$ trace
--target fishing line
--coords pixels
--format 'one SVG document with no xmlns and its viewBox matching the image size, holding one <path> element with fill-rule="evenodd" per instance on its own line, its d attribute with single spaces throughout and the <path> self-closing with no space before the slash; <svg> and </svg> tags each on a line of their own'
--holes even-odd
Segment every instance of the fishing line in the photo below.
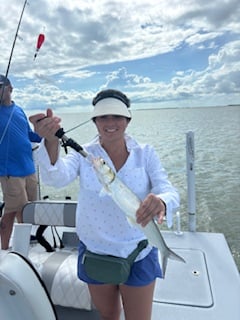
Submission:
<svg viewBox="0 0 240 320">
<path fill-rule="evenodd" d="M 10 115 L 7 123 L 5 127 L 2 135 L 0 140 L 0 144 L 1 144 L 6 134 L 7 130 L 12 118 L 13 114 L 15 110 L 15 108 L 13 108 Z"/>
<path fill-rule="evenodd" d="M 93 120 L 91 119 L 90 119 L 86 121 L 81 123 L 78 125 L 66 131 L 65 133 L 67 133 L 76 129 L 79 127 L 84 125 Z"/>
<path fill-rule="evenodd" d="M 66 142 L 66 137 L 64 141 L 64 138 L 61 138 L 62 142 L 62 147 L 64 148 L 65 152 L 66 155 L 68 153 L 67 146 L 71 146 Z M 86 121 L 82 123 L 81 123 L 78 125 L 66 131 L 66 133 L 72 131 L 81 126 L 91 121 L 91 119 L 90 119 Z M 64 136 L 65 131 L 64 133 L 62 133 Z M 68 137 L 67 139 L 69 140 Z"/>
</svg>

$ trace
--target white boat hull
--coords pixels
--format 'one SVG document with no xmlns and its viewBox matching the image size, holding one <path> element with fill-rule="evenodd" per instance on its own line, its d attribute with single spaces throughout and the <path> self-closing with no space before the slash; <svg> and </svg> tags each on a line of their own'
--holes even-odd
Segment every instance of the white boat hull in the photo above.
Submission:
<svg viewBox="0 0 240 320">
<path fill-rule="evenodd" d="M 27 260 L 19 254 L 9 252 L 0 263 L 0 301 L 1 319 L 8 320 L 18 319 L 31 320 L 41 320 L 45 319 L 52 320 L 57 320 L 55 309 L 43 283 L 35 270 Z"/>
</svg>

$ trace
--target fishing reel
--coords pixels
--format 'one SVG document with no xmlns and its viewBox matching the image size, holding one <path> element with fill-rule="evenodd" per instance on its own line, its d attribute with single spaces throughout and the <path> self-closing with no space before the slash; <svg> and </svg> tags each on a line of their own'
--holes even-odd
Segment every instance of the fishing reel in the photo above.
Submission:
<svg viewBox="0 0 240 320">
<path fill-rule="evenodd" d="M 55 134 L 60 140 L 61 138 L 62 146 L 63 146 L 66 153 L 67 153 L 67 149 L 68 145 L 70 147 L 81 154 L 82 156 L 87 157 L 87 154 L 82 147 L 77 142 L 70 138 L 69 138 L 66 136 L 63 128 L 60 128 Z"/>
</svg>

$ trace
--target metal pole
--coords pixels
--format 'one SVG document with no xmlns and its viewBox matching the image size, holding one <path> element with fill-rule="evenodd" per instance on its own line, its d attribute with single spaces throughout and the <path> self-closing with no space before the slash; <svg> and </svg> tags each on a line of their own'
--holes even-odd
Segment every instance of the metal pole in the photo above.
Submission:
<svg viewBox="0 0 240 320">
<path fill-rule="evenodd" d="M 186 135 L 186 154 L 187 176 L 187 184 L 188 204 L 189 226 L 189 231 L 193 231 L 192 232 L 196 231 L 196 206 L 195 185 L 195 160 L 194 139 L 194 134 L 192 131 L 188 131 Z"/>
<path fill-rule="evenodd" d="M 37 200 L 41 200 L 41 191 L 40 176 L 40 172 L 39 167 L 37 163 L 36 155 L 35 151 L 38 149 L 39 145 L 40 144 L 34 143 L 32 143 L 32 152 L 33 160 L 35 168 L 37 179 Z"/>
</svg>

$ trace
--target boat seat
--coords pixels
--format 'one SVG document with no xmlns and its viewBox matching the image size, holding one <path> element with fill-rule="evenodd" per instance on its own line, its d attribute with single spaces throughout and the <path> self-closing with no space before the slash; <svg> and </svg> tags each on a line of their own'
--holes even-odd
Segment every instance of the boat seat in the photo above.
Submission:
<svg viewBox="0 0 240 320">
<path fill-rule="evenodd" d="M 30 202 L 25 205 L 23 209 L 23 223 L 29 223 L 35 225 L 41 225 L 69 227 L 75 227 L 75 214 L 76 210 L 77 202 L 68 200 L 64 201 L 53 201 L 43 200 L 41 201 L 36 201 Z"/>
<path fill-rule="evenodd" d="M 1 319 L 8 320 L 18 319 L 31 320 L 41 320 L 45 319 L 52 320 L 56 320 L 57 318 L 56 312 L 43 282 L 29 261 L 18 253 L 14 252 L 10 252 L 0 261 L 0 301 Z"/>
<path fill-rule="evenodd" d="M 80 280 L 77 275 L 78 251 L 77 249 L 79 241 L 75 229 L 75 215 L 77 202 L 67 200 L 65 201 L 58 201 L 45 200 L 41 201 L 28 202 L 23 209 L 23 223 L 27 223 L 35 225 L 57 226 L 65 248 L 58 249 L 54 252 L 47 252 L 39 245 L 31 245 L 29 252 L 28 257 L 38 272 L 45 285 L 53 303 L 55 305 L 80 309 L 89 310 L 93 309 L 93 306 L 87 284 Z M 47 241 L 51 241 L 52 237 L 51 231 L 45 230 Z"/>
</svg>

